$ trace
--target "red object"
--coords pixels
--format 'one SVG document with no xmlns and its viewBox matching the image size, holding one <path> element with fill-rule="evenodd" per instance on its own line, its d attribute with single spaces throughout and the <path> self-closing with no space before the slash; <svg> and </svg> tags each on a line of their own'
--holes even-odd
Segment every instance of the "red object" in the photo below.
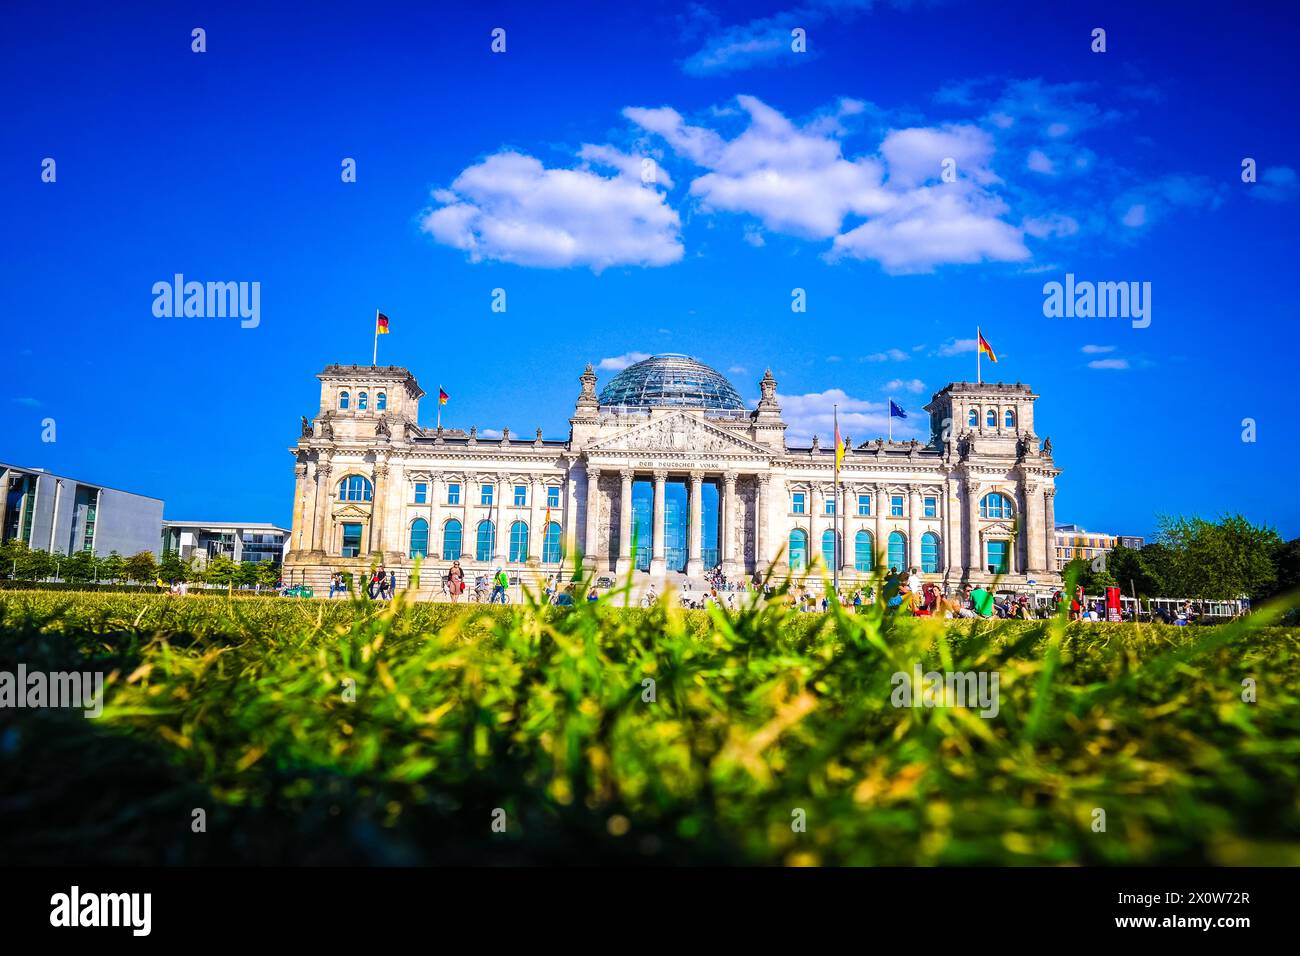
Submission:
<svg viewBox="0 0 1300 956">
<path fill-rule="evenodd" d="M 1121 595 L 1120 588 L 1115 586 L 1105 587 L 1106 615 L 1107 622 L 1122 622 Z"/>
</svg>

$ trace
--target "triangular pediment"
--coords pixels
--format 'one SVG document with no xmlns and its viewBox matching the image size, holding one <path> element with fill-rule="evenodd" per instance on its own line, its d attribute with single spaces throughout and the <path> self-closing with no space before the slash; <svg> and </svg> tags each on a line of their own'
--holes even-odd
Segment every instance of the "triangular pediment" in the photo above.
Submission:
<svg viewBox="0 0 1300 956">
<path fill-rule="evenodd" d="M 349 503 L 342 506 L 336 506 L 333 514 L 335 518 L 359 517 L 360 518 L 369 517 L 370 511 L 352 503 Z"/>
<path fill-rule="evenodd" d="M 620 434 L 606 438 L 591 445 L 591 451 L 696 452 L 770 456 L 769 449 L 731 433 L 689 413 L 680 412 L 645 423 Z"/>
</svg>

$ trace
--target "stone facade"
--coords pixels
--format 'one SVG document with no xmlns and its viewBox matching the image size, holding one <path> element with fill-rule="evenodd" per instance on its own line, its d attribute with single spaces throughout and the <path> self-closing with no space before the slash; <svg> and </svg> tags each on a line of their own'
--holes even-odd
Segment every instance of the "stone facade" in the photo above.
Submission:
<svg viewBox="0 0 1300 956">
<path fill-rule="evenodd" d="M 681 407 L 611 408 L 597 399 L 595 373 L 587 366 L 567 439 L 496 437 L 419 426 L 418 405 L 424 393 L 406 368 L 333 365 L 321 372 L 321 405 L 295 445 L 295 495 L 287 577 L 321 586 L 335 570 L 363 571 L 380 562 L 406 576 L 425 527 L 431 586 L 457 553 L 468 576 L 503 565 L 512 571 L 573 570 L 575 561 L 600 573 L 623 574 L 641 567 L 653 578 L 678 570 L 695 577 L 715 558 L 732 578 L 833 556 L 843 580 L 867 579 L 873 561 L 925 567 L 924 578 L 949 584 L 999 580 L 1012 587 L 1055 586 L 1060 580 L 1054 551 L 1055 468 L 1050 439 L 1041 445 L 1034 431 L 1034 392 L 1025 385 L 953 383 L 934 394 L 929 404 L 930 442 L 875 439 L 848 448 L 834 492 L 834 447 L 790 447 L 771 371 L 760 382 L 761 398 L 752 411 Z M 685 484 L 689 512 L 684 568 L 672 568 L 665 547 L 665 492 L 669 481 Z M 633 556 L 633 486 L 646 481 L 652 498 L 648 548 Z M 704 484 L 716 487 L 716 549 L 704 549 Z"/>
</svg>

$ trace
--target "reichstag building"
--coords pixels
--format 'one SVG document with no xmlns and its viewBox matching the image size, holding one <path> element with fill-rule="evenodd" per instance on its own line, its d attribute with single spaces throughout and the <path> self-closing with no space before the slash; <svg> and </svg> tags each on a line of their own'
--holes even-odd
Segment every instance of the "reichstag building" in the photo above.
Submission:
<svg viewBox="0 0 1300 956">
<path fill-rule="evenodd" d="M 629 366 L 601 388 L 590 364 L 583 373 L 567 438 L 496 436 L 419 425 L 419 402 L 425 394 L 409 370 L 392 366 L 329 365 L 319 376 L 322 402 L 294 447 L 296 486 L 286 578 L 324 588 L 335 571 L 362 572 L 381 562 L 404 582 L 418 557 L 426 569 L 423 590 L 436 590 L 450 561 L 459 559 L 469 579 L 500 567 L 525 576 L 582 566 L 603 574 L 638 573 L 652 579 L 696 578 L 717 565 L 733 580 L 759 572 L 840 567 L 842 581 L 868 578 L 877 565 L 921 568 L 923 578 L 953 585 L 999 579 L 1011 586 L 1054 586 L 1060 581 L 1054 555 L 1055 466 L 1049 439 L 1041 444 L 1034 427 L 1035 393 L 1026 385 L 951 383 L 931 397 L 929 440 L 849 442 L 835 493 L 833 436 L 801 446 L 788 444 L 775 380 L 769 370 L 759 384 L 761 397 L 751 409 L 722 374 L 686 356 L 664 353 Z"/>
</svg>

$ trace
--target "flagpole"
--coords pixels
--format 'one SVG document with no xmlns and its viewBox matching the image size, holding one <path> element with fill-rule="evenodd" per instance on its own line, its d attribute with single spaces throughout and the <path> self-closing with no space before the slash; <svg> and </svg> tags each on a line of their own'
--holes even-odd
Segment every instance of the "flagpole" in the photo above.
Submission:
<svg viewBox="0 0 1300 956">
<path fill-rule="evenodd" d="M 443 391 L 440 384 L 439 387 L 439 391 L 436 402 L 437 412 L 437 429 L 441 431 L 441 411 L 442 403 L 441 398 Z"/>
<path fill-rule="evenodd" d="M 893 407 L 892 396 L 888 399 L 889 403 L 887 410 L 889 440 L 892 444 L 892 429 Z"/>
<path fill-rule="evenodd" d="M 977 384 L 981 384 L 981 366 L 980 368 L 981 350 L 980 346 L 981 338 L 981 333 L 980 328 L 977 324 Z"/>
<path fill-rule="evenodd" d="M 379 310 L 376 309 L 374 332 L 374 348 L 372 356 L 372 367 L 377 366 L 377 349 L 378 327 Z"/>
</svg>

